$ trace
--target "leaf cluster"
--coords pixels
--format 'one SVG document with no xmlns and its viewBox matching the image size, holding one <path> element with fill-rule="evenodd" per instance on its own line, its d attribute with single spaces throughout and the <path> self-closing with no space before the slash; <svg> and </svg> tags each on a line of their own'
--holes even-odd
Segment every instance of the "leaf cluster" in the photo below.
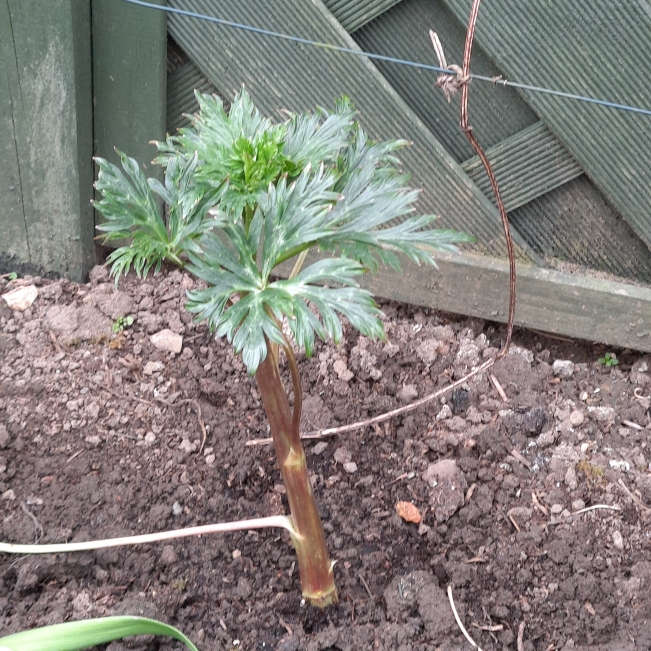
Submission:
<svg viewBox="0 0 651 651">
<path fill-rule="evenodd" d="M 165 167 L 165 185 L 144 177 L 134 160 L 121 153 L 123 171 L 101 159 L 97 187 L 104 197 L 96 206 L 108 220 L 100 227 L 108 241 L 131 236 L 131 244 L 116 250 L 109 259 L 116 278 L 133 266 L 140 275 L 157 268 L 166 259 L 185 266 L 208 286 L 189 293 L 188 308 L 220 335 L 228 337 L 252 374 L 266 356 L 268 342 L 286 344 L 280 325 L 285 318 L 298 345 L 311 355 L 316 337 L 342 339 L 341 315 L 368 337 L 384 336 L 380 313 L 369 292 L 358 287 L 357 277 L 384 264 L 400 269 L 399 253 L 418 263 L 434 264 L 433 251 L 456 251 L 456 244 L 473 238 L 456 231 L 431 228 L 436 216 L 413 214 L 418 192 L 410 188 L 395 156 L 405 141 L 371 142 L 356 121 L 354 108 L 344 97 L 333 110 L 292 115 L 278 124 L 261 115 L 243 89 L 226 112 L 219 97 L 197 94 L 200 109 L 191 126 L 157 144 L 160 153 L 155 162 Z M 313 248 L 326 252 L 330 257 L 321 258 L 288 279 L 276 280 L 277 266 Z M 154 194 L 162 198 L 168 206 L 167 224 L 158 212 Z"/>
</svg>

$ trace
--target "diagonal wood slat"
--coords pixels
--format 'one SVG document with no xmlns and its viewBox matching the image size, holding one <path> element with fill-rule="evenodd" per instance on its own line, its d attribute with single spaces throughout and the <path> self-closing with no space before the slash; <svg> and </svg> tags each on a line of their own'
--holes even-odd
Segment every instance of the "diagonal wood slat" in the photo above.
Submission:
<svg viewBox="0 0 651 651">
<path fill-rule="evenodd" d="M 584 174 L 581 166 L 542 122 L 538 122 L 486 151 L 499 183 L 502 196 L 507 213 Z M 478 157 L 474 157 L 462 164 L 462 168 L 484 193 L 494 202 L 489 180 Z"/>
<path fill-rule="evenodd" d="M 346 30 L 347 32 L 352 33 L 371 21 L 400 2 L 402 0 L 324 0 L 324 4 Z"/>
</svg>

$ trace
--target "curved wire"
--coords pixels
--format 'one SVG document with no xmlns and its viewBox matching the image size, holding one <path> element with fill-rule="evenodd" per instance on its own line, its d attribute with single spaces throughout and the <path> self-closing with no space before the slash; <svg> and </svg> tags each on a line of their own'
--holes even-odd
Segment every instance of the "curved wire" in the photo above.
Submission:
<svg viewBox="0 0 651 651">
<path fill-rule="evenodd" d="M 229 27 L 262 35 L 320 48 L 368 58 L 449 75 L 456 75 L 456 71 L 428 64 L 360 50 L 277 32 L 241 23 L 182 9 L 155 4 L 141 0 L 122 0 L 130 4 L 163 11 L 191 18 L 199 19 Z M 472 79 L 527 91 L 550 95 L 644 115 L 651 116 L 651 109 L 636 107 L 610 101 L 542 87 L 482 75 L 470 74 Z"/>
</svg>

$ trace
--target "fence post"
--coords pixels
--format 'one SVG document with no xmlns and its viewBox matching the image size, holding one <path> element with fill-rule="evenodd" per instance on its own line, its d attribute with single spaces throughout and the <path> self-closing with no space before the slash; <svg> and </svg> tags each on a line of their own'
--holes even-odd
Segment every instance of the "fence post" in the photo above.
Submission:
<svg viewBox="0 0 651 651">
<path fill-rule="evenodd" d="M 89 0 L 59 0 L 52 2 L 37 0 L 7 0 L 0 4 L 0 268 L 7 270 L 60 273 L 81 281 L 94 261 L 92 194 L 92 173 L 91 18 Z"/>
<path fill-rule="evenodd" d="M 132 5 L 120 0 L 92 0 L 93 67 L 94 121 L 94 153 L 116 164 L 119 160 L 113 149 L 118 148 L 136 159 L 149 175 L 161 176 L 159 168 L 149 165 L 157 150 L 148 141 L 164 139 L 166 127 L 166 12 Z M 151 0 L 157 4 L 165 5 L 167 0 Z"/>
</svg>

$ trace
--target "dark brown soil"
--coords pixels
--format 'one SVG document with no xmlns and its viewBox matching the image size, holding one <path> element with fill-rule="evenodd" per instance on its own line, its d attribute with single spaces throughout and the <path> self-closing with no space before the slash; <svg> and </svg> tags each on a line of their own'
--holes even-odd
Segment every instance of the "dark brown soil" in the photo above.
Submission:
<svg viewBox="0 0 651 651">
<path fill-rule="evenodd" d="M 321 612 L 302 605 L 294 554 L 286 535 L 273 531 L 246 532 L 91 553 L 30 557 L 0 556 L 0 635 L 73 619 L 118 614 L 152 615 L 182 628 L 202 650 L 455 650 L 469 648 L 454 619 L 446 591 L 450 584 L 462 622 L 482 649 L 516 649 L 521 622 L 524 651 L 651 649 L 651 526 L 650 419 L 651 361 L 640 354 L 621 350 L 619 366 L 607 368 L 597 362 L 605 349 L 519 331 L 512 352 L 492 370 L 509 399 L 505 404 L 487 374 L 450 395 L 381 425 L 305 444 L 341 595 L 338 607 Z M 194 281 L 177 271 L 141 281 L 130 277 L 116 294 L 103 268 L 95 268 L 91 285 L 35 279 L 40 295 L 26 312 L 13 312 L 0 300 L 0 529 L 3 541 L 44 543 L 113 537 L 286 512 L 286 501 L 271 446 L 244 447 L 247 440 L 267 436 L 268 429 L 256 386 L 224 341 L 214 341 L 204 325 L 195 325 L 182 307 L 184 292 Z M 312 360 L 298 354 L 305 399 L 304 430 L 340 425 L 384 412 L 435 391 L 497 351 L 504 330 L 497 326 L 391 303 L 384 306 L 389 343 L 370 342 L 349 329 L 341 347 L 319 344 Z M 165 327 L 184 336 L 180 355 L 157 351 L 149 337 Z M 152 638 L 110 644 L 109 649 L 168 649 L 180 647 Z M 394 510 L 399 501 L 411 501 L 424 516 L 421 526 L 403 521 Z M 130 313 L 136 321 L 119 336 L 110 331 L 113 321 Z M 198 401 L 208 434 L 205 446 L 194 402 Z M 613 507 L 573 513 L 593 504 Z"/>
</svg>

